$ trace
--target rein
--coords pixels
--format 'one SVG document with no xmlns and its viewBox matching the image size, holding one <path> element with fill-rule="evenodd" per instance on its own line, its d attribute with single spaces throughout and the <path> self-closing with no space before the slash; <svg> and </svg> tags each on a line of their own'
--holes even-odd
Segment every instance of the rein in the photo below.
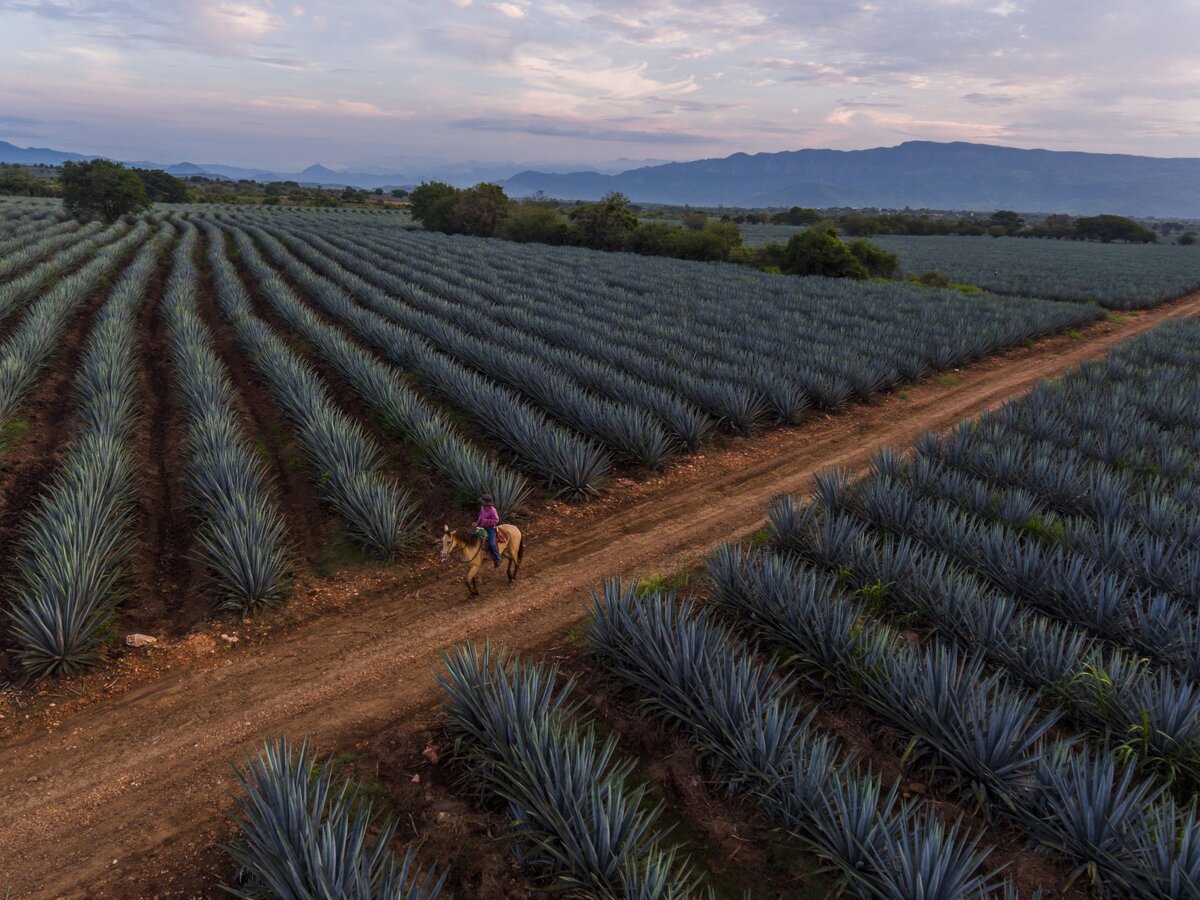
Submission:
<svg viewBox="0 0 1200 900">
<path fill-rule="evenodd" d="M 482 539 L 478 539 L 478 545 L 474 554 L 470 557 L 466 557 L 466 547 L 462 546 L 458 548 L 463 554 L 463 562 L 472 563 L 483 551 L 485 543 Z"/>
</svg>

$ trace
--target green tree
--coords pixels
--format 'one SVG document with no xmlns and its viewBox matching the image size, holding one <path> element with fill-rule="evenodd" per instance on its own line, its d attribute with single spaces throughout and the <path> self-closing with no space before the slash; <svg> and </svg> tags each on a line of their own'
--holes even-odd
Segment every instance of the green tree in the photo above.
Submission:
<svg viewBox="0 0 1200 900">
<path fill-rule="evenodd" d="M 880 233 L 882 229 L 881 222 L 876 218 L 860 214 L 850 214 L 842 218 L 839 223 L 842 231 L 847 235 L 854 237 L 861 237 Z"/>
<path fill-rule="evenodd" d="M 741 230 L 734 223 L 716 222 L 699 231 L 677 230 L 671 237 L 668 251 L 671 256 L 682 259 L 701 261 L 723 261 L 729 258 L 731 251 L 742 244 Z"/>
<path fill-rule="evenodd" d="M 683 228 L 688 231 L 698 232 L 703 231 L 708 223 L 708 215 L 702 211 L 691 211 L 684 214 L 681 221 Z"/>
<path fill-rule="evenodd" d="M 630 252 L 646 255 L 670 255 L 673 236 L 681 230 L 664 222 L 644 222 L 628 234 L 624 249 Z"/>
<path fill-rule="evenodd" d="M 799 226 L 811 225 L 819 221 L 821 217 L 817 210 L 794 206 L 787 211 L 775 214 L 771 218 L 773 223 Z"/>
<path fill-rule="evenodd" d="M 18 165 L 0 164 L 0 195 L 27 196 L 56 196 L 58 192 L 57 188 L 53 183 L 46 179 L 35 177 L 22 167 Z"/>
<path fill-rule="evenodd" d="M 1157 234 L 1126 217 L 1108 214 L 1076 219 L 1074 225 L 1074 235 L 1077 240 L 1098 240 L 1102 242 L 1123 241 L 1134 243 L 1152 243 L 1157 241 Z"/>
<path fill-rule="evenodd" d="M 449 210 L 449 232 L 484 237 L 495 235 L 507 217 L 511 201 L 500 186 L 492 183 L 481 183 L 470 189 L 459 192 Z"/>
<path fill-rule="evenodd" d="M 1187 231 L 1180 235 L 1177 240 L 1177 244 L 1189 246 L 1195 244 L 1197 237 L 1196 231 Z"/>
<path fill-rule="evenodd" d="M 422 223 L 426 229 L 437 231 L 446 231 L 450 225 L 453 206 L 461 190 L 443 182 L 425 182 L 414 189 L 410 196 L 412 218 Z"/>
<path fill-rule="evenodd" d="M 839 237 L 833 228 L 811 228 L 805 231 L 792 235 L 781 254 L 780 267 L 784 273 L 800 275 L 818 275 L 830 277 L 845 277 L 863 279 L 868 277 L 868 271 Z"/>
<path fill-rule="evenodd" d="M 88 219 L 98 216 L 111 224 L 123 215 L 144 210 L 150 206 L 150 200 L 144 184 L 137 174 L 118 163 L 97 158 L 89 161 L 64 163 L 60 177 L 64 208 L 77 218 Z"/>
<path fill-rule="evenodd" d="M 523 201 L 511 204 L 499 232 L 500 236 L 507 240 L 525 243 L 531 242 L 553 244 L 561 244 L 566 240 L 568 227 L 562 216 L 553 204 L 528 199 Z"/>
<path fill-rule="evenodd" d="M 998 210 L 990 216 L 989 225 L 1002 227 L 1005 233 L 1010 234 L 1017 232 L 1024 226 L 1025 222 L 1023 218 L 1016 212 L 1011 210 Z"/>
<path fill-rule="evenodd" d="M 899 269 L 900 263 L 898 255 L 888 251 L 864 239 L 856 239 L 847 245 L 849 250 L 863 266 L 871 276 L 882 278 L 893 278 Z"/>
<path fill-rule="evenodd" d="M 188 201 L 188 195 L 185 182 L 163 170 L 133 169 L 145 187 L 150 202 L 175 203 L 183 203 Z"/>
<path fill-rule="evenodd" d="M 630 207 L 628 199 L 620 193 L 612 192 L 596 203 L 582 205 L 571 211 L 569 216 L 573 224 L 573 236 L 576 242 L 584 246 L 604 250 L 618 250 L 623 248 L 630 233 L 637 229 L 639 223 L 636 215 Z"/>
</svg>

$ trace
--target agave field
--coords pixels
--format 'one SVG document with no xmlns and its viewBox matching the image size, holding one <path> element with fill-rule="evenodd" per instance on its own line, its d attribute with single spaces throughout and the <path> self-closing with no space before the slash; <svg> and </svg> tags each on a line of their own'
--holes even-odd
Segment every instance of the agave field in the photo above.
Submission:
<svg viewBox="0 0 1200 900">
<path fill-rule="evenodd" d="M 102 225 L 74 223 L 53 202 L 0 203 L 0 546 L 6 602 L 1 644 L 33 675 L 78 671 L 101 655 L 124 598 L 138 622 L 187 624 L 217 607 L 250 612 L 285 598 L 297 570 L 321 571 L 330 549 L 394 560 L 425 526 L 422 510 L 466 509 L 481 493 L 492 493 L 506 518 L 541 497 L 583 501 L 602 492 L 612 474 L 658 470 L 716 437 L 799 421 L 812 409 L 827 410 L 1098 317 L 1095 307 L 884 284 L 777 278 L 739 268 L 425 234 L 406 228 L 407 217 L 372 212 L 186 207 Z"/>
<path fill-rule="evenodd" d="M 899 256 L 903 275 L 916 277 L 932 270 L 956 282 L 972 285 L 1000 294 L 1039 297 L 1078 302 L 1094 302 L 1112 309 L 1145 309 L 1200 288 L 1200 249 L 1176 244 L 1121 244 L 1018 238 L 986 238 L 967 236 L 932 236 L 878 235 L 870 240 Z"/>
<path fill-rule="evenodd" d="M 610 581 L 592 597 L 583 632 L 589 666 L 642 705 L 646 716 L 688 740 L 718 790 L 754 807 L 763 820 L 833 870 L 849 896 L 903 898 L 1018 897 L 1015 873 L 995 862 L 999 845 L 1045 856 L 1053 873 L 1040 886 L 1107 897 L 1200 898 L 1200 529 L 1200 322 L 1186 320 L 1162 327 L 976 421 L 918 440 L 910 452 L 883 451 L 862 479 L 827 471 L 810 497 L 781 496 L 771 503 L 766 533 L 709 554 L 703 584 L 680 595 Z M 553 886 L 582 889 L 588 896 L 670 897 L 699 896 L 705 879 L 677 846 L 615 739 L 599 739 L 571 678 L 492 648 L 465 647 L 446 659 L 446 720 L 465 779 L 505 808 L 522 861 Z M 884 779 L 817 714 L 854 710 L 900 759 L 903 780 Z M 910 778 L 928 785 L 913 796 Z"/>
</svg>

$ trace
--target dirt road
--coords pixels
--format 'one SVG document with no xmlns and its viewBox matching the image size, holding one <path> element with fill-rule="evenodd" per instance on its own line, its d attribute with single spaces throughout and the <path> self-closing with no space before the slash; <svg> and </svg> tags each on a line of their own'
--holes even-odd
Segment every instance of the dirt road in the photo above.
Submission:
<svg viewBox="0 0 1200 900">
<path fill-rule="evenodd" d="M 771 495 L 807 489 L 813 472 L 829 466 L 861 467 L 878 447 L 907 445 L 917 434 L 973 416 L 1167 318 L 1200 315 L 1200 293 L 1119 322 L 1093 325 L 1076 338 L 1055 338 L 963 370 L 953 378 L 937 378 L 836 417 L 824 417 L 688 461 L 666 477 L 573 516 L 579 524 L 536 535 L 530 543 L 523 580 L 508 589 L 496 575 L 484 582 L 482 599 L 468 604 L 456 576 L 442 570 L 400 596 L 384 574 L 349 609 L 302 624 L 259 645 L 191 660 L 156 679 L 19 738 L 0 750 L 0 892 L 10 886 L 14 896 L 134 896 L 159 872 L 205 845 L 228 807 L 230 762 L 256 741 L 282 733 L 313 736 L 324 751 L 346 746 L 355 738 L 424 714 L 436 698 L 431 673 L 441 652 L 467 638 L 489 638 L 512 647 L 537 646 L 558 637 L 578 619 L 589 590 L 606 576 L 670 572 L 713 546 L 759 527 Z"/>
</svg>

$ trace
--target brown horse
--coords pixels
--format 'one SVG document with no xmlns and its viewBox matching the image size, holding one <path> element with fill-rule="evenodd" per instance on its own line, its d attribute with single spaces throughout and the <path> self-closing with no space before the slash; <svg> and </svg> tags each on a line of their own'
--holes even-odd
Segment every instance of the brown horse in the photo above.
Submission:
<svg viewBox="0 0 1200 900">
<path fill-rule="evenodd" d="M 471 566 L 465 580 L 470 596 L 479 596 L 477 577 L 484 561 L 488 556 L 486 539 L 479 536 L 475 529 L 466 527 L 451 529 L 446 525 L 441 543 L 441 559 L 448 562 L 453 552 L 460 550 L 462 561 Z M 514 525 L 502 524 L 497 527 L 497 537 L 502 559 L 507 559 L 507 575 L 510 583 L 516 579 L 525 549 L 521 531 Z"/>
</svg>

